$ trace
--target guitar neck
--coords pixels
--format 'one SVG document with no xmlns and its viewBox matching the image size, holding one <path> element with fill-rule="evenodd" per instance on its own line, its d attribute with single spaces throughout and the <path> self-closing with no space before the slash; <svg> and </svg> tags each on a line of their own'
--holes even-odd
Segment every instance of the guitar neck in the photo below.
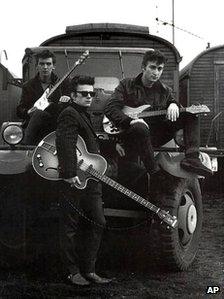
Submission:
<svg viewBox="0 0 224 299">
<path fill-rule="evenodd" d="M 82 62 L 89 56 L 89 52 L 87 49 L 81 56 L 79 60 L 77 60 L 71 69 L 56 83 L 50 91 L 48 95 L 47 96 L 48 99 L 62 83 L 73 71 L 78 65 L 82 64 Z"/>
<path fill-rule="evenodd" d="M 73 71 L 77 66 L 79 64 L 77 61 L 72 68 L 56 83 L 50 91 L 47 96 L 48 99 L 62 83 Z"/>
<path fill-rule="evenodd" d="M 167 114 L 167 110 L 160 110 L 156 111 L 144 111 L 138 114 L 138 117 L 142 117 L 142 118 L 146 117 L 150 117 L 155 116 L 165 115 Z M 179 112 L 182 113 L 182 112 L 186 112 L 186 108 L 182 107 L 184 108 L 179 108 Z"/>
<path fill-rule="evenodd" d="M 160 208 L 156 207 L 156 206 L 149 202 L 145 199 L 117 182 L 105 175 L 101 174 L 92 167 L 90 165 L 87 170 L 87 172 L 104 183 L 108 185 L 118 191 L 122 193 L 135 201 L 145 207 L 156 213 L 160 212 Z"/>
</svg>

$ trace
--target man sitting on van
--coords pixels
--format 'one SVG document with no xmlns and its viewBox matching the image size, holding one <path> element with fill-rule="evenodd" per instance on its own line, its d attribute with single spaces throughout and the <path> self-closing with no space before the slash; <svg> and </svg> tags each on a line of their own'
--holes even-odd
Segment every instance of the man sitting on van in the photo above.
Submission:
<svg viewBox="0 0 224 299">
<path fill-rule="evenodd" d="M 111 120 L 116 127 L 124 129 L 124 133 L 121 136 L 125 151 L 123 159 L 130 161 L 136 161 L 139 154 L 148 173 L 151 175 L 157 172 L 160 168 L 154 156 L 154 152 L 153 147 L 157 147 L 163 145 L 173 138 L 176 131 L 182 128 L 184 132 L 185 150 L 185 157 L 181 162 L 181 167 L 186 170 L 204 176 L 212 174 L 212 171 L 203 165 L 199 158 L 200 133 L 199 128 L 198 117 L 189 113 L 185 113 L 179 114 L 179 105 L 174 98 L 172 91 L 168 86 L 159 80 L 163 72 L 165 64 L 167 60 L 165 56 L 158 50 L 149 50 L 144 55 L 142 63 L 142 72 L 136 78 L 128 79 L 123 79 L 117 87 L 111 97 L 105 109 L 105 113 L 109 120 Z M 122 110 L 125 106 L 136 108 L 146 104 L 151 105 L 152 110 L 167 110 L 166 116 L 157 116 L 149 118 L 139 119 L 133 119 L 126 115 Z"/>
<path fill-rule="evenodd" d="M 54 54 L 48 50 L 44 50 L 35 55 L 36 61 L 36 68 L 37 72 L 36 76 L 25 83 L 22 88 L 22 92 L 21 99 L 17 107 L 17 117 L 24 119 L 23 125 L 25 129 L 25 135 L 23 143 L 25 144 L 34 145 L 38 143 L 43 137 L 56 128 L 56 124 L 57 118 L 64 105 L 58 105 L 58 103 L 68 102 L 70 100 L 69 93 L 69 89 L 68 80 L 65 80 L 55 91 L 50 98 L 51 103 L 45 110 L 35 109 L 35 111 L 29 110 L 34 107 L 43 94 L 47 89 L 49 90 L 57 83 L 58 79 L 57 75 L 53 72 L 55 68 L 56 58 Z"/>
</svg>

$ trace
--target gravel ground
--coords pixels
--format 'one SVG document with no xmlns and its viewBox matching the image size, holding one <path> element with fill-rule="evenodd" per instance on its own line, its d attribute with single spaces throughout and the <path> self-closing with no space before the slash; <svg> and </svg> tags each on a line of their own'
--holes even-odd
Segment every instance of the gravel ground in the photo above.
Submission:
<svg viewBox="0 0 224 299">
<path fill-rule="evenodd" d="M 43 266 L 44 262 L 27 271 L 23 269 L 11 270 L 2 270 L 0 275 L 0 298 L 89 298 L 207 298 L 211 297 L 218 298 L 224 298 L 224 250 L 223 252 L 224 219 L 223 215 L 224 209 L 224 194 L 216 194 L 213 192 L 206 192 L 203 197 L 204 209 L 204 219 L 203 232 L 197 257 L 191 268 L 185 272 L 170 273 L 160 269 L 159 265 L 157 265 L 152 256 L 146 254 L 147 250 L 138 250 L 135 256 L 128 252 L 128 258 L 124 259 L 122 254 L 117 254 L 115 260 L 109 256 L 99 261 L 99 270 L 106 276 L 111 277 L 116 277 L 115 282 L 108 286 L 99 286 L 76 287 L 66 284 L 63 280 L 63 276 L 55 264 L 55 260 L 47 263 Z M 206 290 L 208 286 L 219 286 L 221 291 L 216 294 L 206 294 Z M 142 238 L 139 231 L 134 233 L 134 239 Z M 134 250 L 135 246 L 134 244 L 130 251 Z M 129 234 L 127 239 L 131 240 Z M 124 235 L 119 237 L 124 239 Z"/>
</svg>

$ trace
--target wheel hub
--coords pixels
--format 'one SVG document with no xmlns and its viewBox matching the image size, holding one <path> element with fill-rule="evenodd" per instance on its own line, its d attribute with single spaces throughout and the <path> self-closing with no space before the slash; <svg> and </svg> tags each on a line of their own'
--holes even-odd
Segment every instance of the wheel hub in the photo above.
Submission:
<svg viewBox="0 0 224 299">
<path fill-rule="evenodd" d="M 187 227 L 190 234 L 193 234 L 196 228 L 197 222 L 197 213 L 196 209 L 194 205 L 190 205 L 188 209 L 187 218 Z"/>
<path fill-rule="evenodd" d="M 191 194 L 185 193 L 182 198 L 178 213 L 178 230 L 180 243 L 184 246 L 186 246 L 191 240 L 193 236 L 195 230 L 197 226 L 197 211 L 194 203 L 192 199 Z"/>
</svg>

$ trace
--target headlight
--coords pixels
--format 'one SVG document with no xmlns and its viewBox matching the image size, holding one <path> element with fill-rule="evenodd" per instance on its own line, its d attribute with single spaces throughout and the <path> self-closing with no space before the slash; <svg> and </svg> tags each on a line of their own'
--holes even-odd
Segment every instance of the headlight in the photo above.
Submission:
<svg viewBox="0 0 224 299">
<path fill-rule="evenodd" d="M 11 125 L 9 125 L 3 130 L 2 135 L 4 141 L 10 145 L 15 145 L 19 143 L 20 143 L 23 138 L 23 131 L 21 127 L 17 125 L 13 124 Z"/>
</svg>

